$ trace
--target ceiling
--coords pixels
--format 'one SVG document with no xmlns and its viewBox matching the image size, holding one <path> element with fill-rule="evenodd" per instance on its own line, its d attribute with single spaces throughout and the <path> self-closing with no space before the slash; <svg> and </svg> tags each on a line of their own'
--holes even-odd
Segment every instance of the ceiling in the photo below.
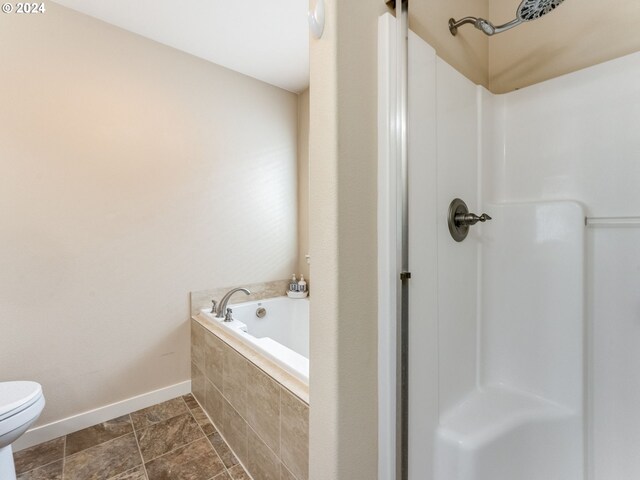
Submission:
<svg viewBox="0 0 640 480">
<path fill-rule="evenodd" d="M 307 16 L 308 0 L 120 0 L 54 0 L 57 3 L 158 42 L 290 91 L 299 93 L 309 86 L 309 45 Z"/>
</svg>

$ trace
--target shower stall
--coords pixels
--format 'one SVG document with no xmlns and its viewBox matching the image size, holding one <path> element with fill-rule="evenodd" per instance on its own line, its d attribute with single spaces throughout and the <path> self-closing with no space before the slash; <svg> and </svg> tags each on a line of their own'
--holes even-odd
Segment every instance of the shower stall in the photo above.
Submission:
<svg viewBox="0 0 640 480">
<path fill-rule="evenodd" d="M 380 479 L 441 480 L 631 480 L 640 478 L 640 305 L 640 136 L 637 129 L 640 112 L 640 52 L 498 96 L 473 83 L 439 57 L 428 43 L 409 31 L 407 71 L 407 182 L 403 185 L 390 144 L 396 132 L 394 105 L 399 76 L 380 70 L 381 152 L 379 162 L 379 227 L 380 277 Z M 402 237 L 396 232 L 402 216 L 396 200 L 406 186 L 408 198 L 407 238 L 409 260 L 407 345 L 402 345 L 393 326 L 397 304 L 398 251 Z M 391 15 L 380 19 L 380 63 L 391 71 L 398 60 L 397 23 Z M 395 388 L 400 380 L 400 349 L 407 347 L 407 380 L 404 390 L 408 407 L 406 437 L 394 434 L 401 426 L 392 412 L 401 404 L 403 391 Z M 404 445 L 407 452 L 406 466 L 396 475 L 397 455 Z M 468 218 L 457 211 L 461 199 L 469 210 Z M 462 226 L 466 236 L 456 234 Z"/>
</svg>

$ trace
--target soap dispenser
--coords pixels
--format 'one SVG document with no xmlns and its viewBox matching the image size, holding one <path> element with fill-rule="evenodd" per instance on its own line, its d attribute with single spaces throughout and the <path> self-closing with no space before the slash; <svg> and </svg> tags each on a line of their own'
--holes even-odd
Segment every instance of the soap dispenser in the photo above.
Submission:
<svg viewBox="0 0 640 480">
<path fill-rule="evenodd" d="M 289 286 L 289 291 L 292 292 L 297 292 L 298 290 L 298 282 L 295 274 L 293 274 Z"/>
<path fill-rule="evenodd" d="M 300 280 L 297 284 L 297 291 L 303 293 L 307 291 L 307 283 L 304 279 L 304 277 L 302 273 L 301 276 Z"/>
</svg>

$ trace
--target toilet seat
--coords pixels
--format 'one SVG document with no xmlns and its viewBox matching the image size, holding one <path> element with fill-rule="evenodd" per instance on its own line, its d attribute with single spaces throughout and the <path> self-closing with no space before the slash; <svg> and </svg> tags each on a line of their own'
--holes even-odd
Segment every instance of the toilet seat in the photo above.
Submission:
<svg viewBox="0 0 640 480">
<path fill-rule="evenodd" d="M 0 423 L 11 417 L 27 409 L 39 401 L 42 396 L 42 389 L 39 383 L 27 381 L 17 381 L 13 382 L 0 382 Z"/>
</svg>

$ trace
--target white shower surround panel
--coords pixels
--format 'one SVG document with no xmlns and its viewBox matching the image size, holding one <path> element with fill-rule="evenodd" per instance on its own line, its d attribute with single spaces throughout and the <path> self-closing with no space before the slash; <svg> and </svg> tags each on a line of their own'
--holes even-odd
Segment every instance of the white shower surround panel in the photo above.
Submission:
<svg viewBox="0 0 640 480">
<path fill-rule="evenodd" d="M 483 159 L 485 175 L 485 199 L 492 201 L 525 201 L 571 199 L 581 202 L 585 207 L 589 216 L 604 217 L 640 216 L 640 162 L 638 158 L 640 139 L 638 124 L 640 116 L 640 52 L 503 95 L 492 96 L 494 117 L 486 119 L 499 134 L 491 138 L 483 137 L 484 142 L 492 142 L 493 154 Z"/>
<path fill-rule="evenodd" d="M 640 52 L 630 55 L 514 92 L 494 98 L 484 123 L 483 188 L 486 200 L 502 202 L 541 200 L 575 199 L 583 205 L 587 216 L 603 218 L 640 217 L 640 81 Z M 586 272 L 587 300 L 587 350 L 586 421 L 588 446 L 586 455 L 589 480 L 622 480 L 640 478 L 640 377 L 640 331 L 638 293 L 640 289 L 640 222 L 635 221 L 623 226 L 592 226 L 587 229 Z"/>
<path fill-rule="evenodd" d="M 410 33 L 409 79 L 410 248 L 412 277 L 410 301 L 410 417 L 409 478 L 445 480 L 584 479 L 584 293 L 584 210 L 577 202 L 542 202 L 539 196 L 514 206 L 511 199 L 497 194 L 505 191 L 506 100 L 474 85 L 436 56 L 434 49 Z M 464 198 L 472 211 L 487 211 L 495 220 L 486 225 L 473 227 L 468 238 L 460 245 L 451 240 L 445 220 L 449 202 L 456 197 Z M 499 200 L 501 204 L 489 204 L 486 200 Z"/>
</svg>

